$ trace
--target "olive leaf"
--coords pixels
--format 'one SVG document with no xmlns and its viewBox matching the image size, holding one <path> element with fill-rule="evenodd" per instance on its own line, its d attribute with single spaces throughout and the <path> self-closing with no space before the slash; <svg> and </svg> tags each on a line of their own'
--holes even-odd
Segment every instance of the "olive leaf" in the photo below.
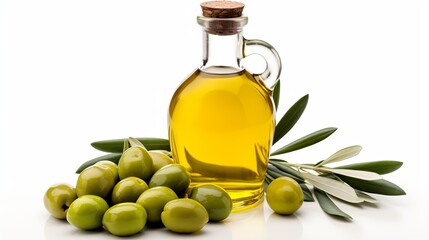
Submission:
<svg viewBox="0 0 429 240">
<path fill-rule="evenodd" d="M 271 156 L 287 153 L 307 147 L 317 143 L 327 138 L 328 137 L 337 130 L 337 128 L 329 127 L 330 128 L 325 128 L 312 133 L 305 136 L 296 140 L 277 150 L 272 153 L 271 152 Z"/>
<path fill-rule="evenodd" d="M 359 198 L 353 188 L 341 182 L 336 180 L 315 175 L 308 173 L 302 172 L 301 174 L 309 183 L 315 187 L 320 189 L 329 194 L 350 203 L 359 203 L 364 201 Z"/>
<path fill-rule="evenodd" d="M 287 163 L 287 161 L 282 159 L 280 159 L 270 158 L 269 161 L 272 162 L 280 162 Z"/>
<path fill-rule="evenodd" d="M 354 146 L 347 147 L 340 150 L 335 153 L 329 157 L 325 160 L 321 162 L 316 164 L 316 166 L 321 166 L 330 163 L 337 162 L 350 158 L 359 154 L 362 149 L 362 147 L 358 145 L 354 145 Z"/>
<path fill-rule="evenodd" d="M 293 176 L 293 178 L 298 179 L 302 181 L 304 181 L 304 180 L 301 175 L 297 171 L 290 167 L 281 163 L 277 162 L 269 161 L 270 165 L 272 165 L 276 168 L 288 174 Z"/>
<path fill-rule="evenodd" d="M 271 183 L 274 179 L 268 172 L 266 175 L 266 179 L 268 179 L 268 183 Z"/>
<path fill-rule="evenodd" d="M 347 165 L 337 167 L 335 168 L 344 169 L 350 169 L 366 171 L 374 172 L 380 174 L 385 174 L 393 172 L 400 168 L 403 164 L 402 162 L 398 161 L 374 161 L 370 162 L 364 162 Z"/>
<path fill-rule="evenodd" d="M 299 183 L 304 183 L 304 180 L 302 178 L 298 178 L 292 175 L 282 171 L 273 166 L 269 165 L 267 171 L 267 173 L 271 175 L 274 178 L 283 177 L 283 176 L 292 178 L 293 179 Z"/>
<path fill-rule="evenodd" d="M 266 175 L 266 177 L 270 176 L 269 177 L 270 182 L 276 179 L 278 177 L 275 177 L 272 171 L 267 170 Z"/>
<path fill-rule="evenodd" d="M 314 202 L 314 199 L 312 193 L 308 187 L 305 183 L 301 183 L 299 184 L 303 192 L 304 196 L 304 201 L 309 202 Z"/>
<path fill-rule="evenodd" d="M 109 154 L 103 155 L 92 159 L 85 162 L 79 167 L 76 171 L 77 174 L 81 173 L 83 170 L 90 166 L 91 166 L 100 161 L 105 160 L 111 161 L 117 164 L 122 155 L 122 153 L 111 153 Z"/>
<path fill-rule="evenodd" d="M 272 96 L 273 96 L 273 100 L 275 105 L 276 111 L 278 108 L 280 96 L 280 92 L 281 86 L 280 87 L 281 83 L 280 85 L 280 79 L 279 79 L 275 87 L 274 88 Z"/>
<path fill-rule="evenodd" d="M 406 195 L 405 191 L 395 184 L 384 179 L 377 180 L 371 181 L 359 179 L 354 178 L 340 175 L 337 175 L 340 179 L 355 189 L 370 193 L 374 193 L 384 195 Z"/>
<path fill-rule="evenodd" d="M 267 171 L 270 175 L 271 176 L 276 179 L 276 178 L 284 176 L 290 177 L 291 175 L 288 174 L 280 171 L 274 167 L 270 166 L 268 166 Z"/>
<path fill-rule="evenodd" d="M 125 140 L 129 140 L 126 138 L 123 138 L 119 139 L 113 139 L 97 141 L 91 143 L 91 146 L 96 149 L 104 152 L 113 153 L 122 153 L 123 151 L 123 145 Z M 151 137 L 140 137 L 136 139 L 143 144 L 148 150 L 162 150 L 171 151 L 170 145 L 168 139 Z"/>
<path fill-rule="evenodd" d="M 363 192 L 356 190 L 355 190 L 358 197 L 362 199 L 366 202 L 373 203 L 378 203 L 378 200 L 367 194 Z"/>
<path fill-rule="evenodd" d="M 129 141 L 126 139 L 124 139 L 123 152 L 125 152 L 129 147 Z"/>
<path fill-rule="evenodd" d="M 318 167 L 315 169 L 320 170 L 326 172 L 330 172 L 342 175 L 360 179 L 367 180 L 377 180 L 382 179 L 382 176 L 376 173 L 372 172 L 359 170 L 343 169 L 331 168 L 322 167 Z"/>
<path fill-rule="evenodd" d="M 137 139 L 132 137 L 129 137 L 128 140 L 130 144 L 133 148 L 133 146 L 138 146 L 142 147 L 147 150 L 143 144 Z"/>
<path fill-rule="evenodd" d="M 352 220 L 352 217 L 344 212 L 339 208 L 334 203 L 325 192 L 316 188 L 315 187 L 314 192 L 317 200 L 320 206 L 324 212 L 330 215 L 336 216 Z"/>
<path fill-rule="evenodd" d="M 274 144 L 290 131 L 290 129 L 294 126 L 301 116 L 305 109 L 308 102 L 309 95 L 307 94 L 297 101 L 283 116 L 276 126 L 273 140 L 273 144 Z"/>
</svg>

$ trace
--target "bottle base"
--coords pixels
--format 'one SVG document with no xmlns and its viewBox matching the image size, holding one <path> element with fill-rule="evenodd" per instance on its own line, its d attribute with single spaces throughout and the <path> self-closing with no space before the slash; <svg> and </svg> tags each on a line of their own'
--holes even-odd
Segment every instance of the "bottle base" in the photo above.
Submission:
<svg viewBox="0 0 429 240">
<path fill-rule="evenodd" d="M 234 213 L 238 212 L 242 212 L 253 208 L 263 203 L 264 197 L 264 192 L 262 191 L 261 193 L 251 198 L 245 199 L 235 199 L 237 200 L 233 201 L 233 205 L 232 212 Z"/>
</svg>

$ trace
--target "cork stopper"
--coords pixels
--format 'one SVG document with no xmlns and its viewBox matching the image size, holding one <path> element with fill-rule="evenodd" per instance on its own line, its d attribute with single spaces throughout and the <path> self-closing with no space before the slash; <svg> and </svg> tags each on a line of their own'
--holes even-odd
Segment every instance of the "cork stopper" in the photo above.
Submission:
<svg viewBox="0 0 429 240">
<path fill-rule="evenodd" d="M 239 2 L 231 1 L 208 1 L 200 4 L 202 9 L 202 16 L 198 18 L 199 24 L 203 26 L 206 31 L 212 34 L 219 35 L 231 35 L 240 32 L 242 27 L 247 24 L 247 17 L 243 16 L 242 15 L 244 4 Z"/>
<path fill-rule="evenodd" d="M 213 18 L 231 18 L 240 17 L 242 14 L 244 6 L 244 4 L 239 2 L 231 1 L 207 1 L 209 2 L 204 2 L 200 4 L 202 9 L 202 12 L 203 16 Z"/>
</svg>

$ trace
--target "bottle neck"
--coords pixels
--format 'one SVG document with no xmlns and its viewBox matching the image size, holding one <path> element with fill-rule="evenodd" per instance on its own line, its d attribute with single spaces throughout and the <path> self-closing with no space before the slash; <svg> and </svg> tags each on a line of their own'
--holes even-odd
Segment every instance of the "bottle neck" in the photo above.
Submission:
<svg viewBox="0 0 429 240">
<path fill-rule="evenodd" d="M 241 31 L 237 33 L 229 35 L 219 35 L 210 33 L 203 29 L 203 63 L 199 70 L 210 73 L 234 73 L 243 70 L 243 65 L 242 67 L 241 61 L 243 58 L 243 36 Z"/>
<path fill-rule="evenodd" d="M 241 60 L 244 58 L 244 40 L 242 32 L 243 27 L 247 24 L 247 17 L 243 16 L 234 18 L 212 18 L 201 16 L 197 16 L 197 23 L 203 27 L 203 62 L 200 70 L 204 72 L 216 74 L 234 73 L 244 70 Z"/>
<path fill-rule="evenodd" d="M 235 34 L 229 35 L 220 35 L 212 34 L 206 31 L 203 31 L 203 64 L 200 68 L 201 71 L 211 73 L 232 73 L 241 71 L 243 68 L 241 61 L 243 58 L 243 34 L 240 32 Z"/>
</svg>

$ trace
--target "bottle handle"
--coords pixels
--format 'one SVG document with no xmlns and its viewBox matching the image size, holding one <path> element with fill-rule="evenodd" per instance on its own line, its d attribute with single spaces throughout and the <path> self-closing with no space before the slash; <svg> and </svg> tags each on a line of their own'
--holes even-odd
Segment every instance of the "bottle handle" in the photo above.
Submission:
<svg viewBox="0 0 429 240">
<path fill-rule="evenodd" d="M 280 75 L 281 71 L 281 60 L 279 55 L 272 45 L 266 42 L 261 40 L 255 39 L 247 40 L 249 39 L 244 39 L 244 57 L 246 57 L 254 54 L 259 55 L 264 59 L 266 63 L 266 67 L 264 71 L 256 75 L 262 79 L 266 87 L 273 91 L 274 88 L 279 80 Z"/>
</svg>

